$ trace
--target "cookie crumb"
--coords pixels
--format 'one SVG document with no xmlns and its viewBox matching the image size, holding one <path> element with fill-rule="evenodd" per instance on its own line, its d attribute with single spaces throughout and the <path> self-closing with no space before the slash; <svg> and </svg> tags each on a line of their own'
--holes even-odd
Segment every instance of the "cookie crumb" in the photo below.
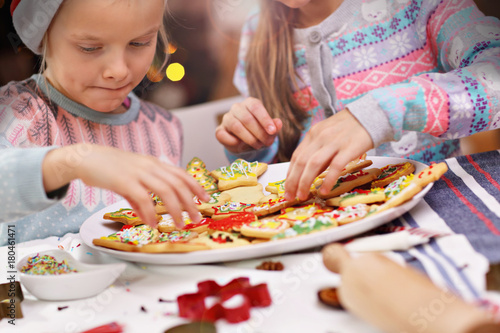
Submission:
<svg viewBox="0 0 500 333">
<path fill-rule="evenodd" d="M 338 297 L 337 290 L 337 288 L 333 287 L 329 288 L 325 288 L 318 291 L 318 297 L 321 303 L 325 304 L 326 305 L 340 310 L 344 310 L 344 309 Z"/>
<path fill-rule="evenodd" d="M 281 271 L 284 269 L 284 265 L 280 262 L 279 261 L 275 262 L 271 261 L 265 261 L 260 264 L 260 265 L 255 268 L 260 270 L 275 271 Z"/>
</svg>

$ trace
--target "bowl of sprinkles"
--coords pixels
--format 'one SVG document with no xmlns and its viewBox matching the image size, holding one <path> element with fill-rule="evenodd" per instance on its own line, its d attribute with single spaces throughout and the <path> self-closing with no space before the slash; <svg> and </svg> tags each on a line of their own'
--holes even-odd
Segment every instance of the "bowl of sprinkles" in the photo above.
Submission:
<svg viewBox="0 0 500 333">
<path fill-rule="evenodd" d="M 83 263 L 77 260 L 69 253 L 63 250 L 55 249 L 31 254 L 26 256 L 19 261 L 16 266 L 20 276 L 20 282 L 29 293 L 41 300 L 55 301 L 79 299 L 95 296 L 103 291 L 113 283 L 120 275 L 126 267 L 126 263 L 120 263 L 100 265 L 88 264 Z"/>
<path fill-rule="evenodd" d="M 53 256 L 46 254 L 41 256 L 38 252 L 36 255 L 28 258 L 26 265 L 21 267 L 20 272 L 31 275 L 57 275 L 73 273 L 79 272 L 74 268 L 68 264 L 66 259 L 64 259 L 60 262 Z"/>
</svg>

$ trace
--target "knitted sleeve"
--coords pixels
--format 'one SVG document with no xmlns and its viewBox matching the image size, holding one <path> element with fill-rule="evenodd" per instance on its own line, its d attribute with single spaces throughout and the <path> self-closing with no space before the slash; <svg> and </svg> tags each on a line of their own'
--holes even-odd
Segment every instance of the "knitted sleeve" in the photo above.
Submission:
<svg viewBox="0 0 500 333">
<path fill-rule="evenodd" d="M 432 49 L 439 72 L 422 74 L 410 78 L 407 82 L 373 90 L 356 101 L 346 106 L 369 132 L 376 146 L 391 140 L 399 140 L 403 130 L 417 131 L 446 139 L 454 139 L 467 136 L 482 131 L 500 128 L 500 107 L 498 103 L 500 96 L 500 22 L 497 18 L 483 16 L 472 0 L 460 0 L 458 1 L 441 1 L 435 6 L 424 0 L 421 5 L 428 7 L 423 9 L 431 12 L 423 28 Z M 381 120 L 376 127 L 371 126 L 373 119 Z"/>
<path fill-rule="evenodd" d="M 44 209 L 56 203 L 58 199 L 49 199 L 46 194 L 43 185 L 41 164 L 48 151 L 58 147 L 54 146 L 46 147 L 34 147 L 28 140 L 28 136 L 51 136 L 51 130 L 44 127 L 43 119 L 37 116 L 36 109 L 40 107 L 40 99 L 31 88 L 30 81 L 12 82 L 0 88 L 0 200 L 3 204 L 0 213 L 0 222 L 16 219 Z M 30 126 L 33 122 L 39 122 L 39 126 Z"/>
</svg>

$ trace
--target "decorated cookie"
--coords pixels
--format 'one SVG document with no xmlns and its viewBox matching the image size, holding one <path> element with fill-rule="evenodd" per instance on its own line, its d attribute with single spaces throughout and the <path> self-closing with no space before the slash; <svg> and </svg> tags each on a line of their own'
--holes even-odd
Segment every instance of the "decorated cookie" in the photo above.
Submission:
<svg viewBox="0 0 500 333">
<path fill-rule="evenodd" d="M 277 216 L 276 219 L 282 220 L 286 221 L 289 225 L 293 225 L 304 221 L 316 215 L 320 215 L 321 214 L 332 210 L 333 209 L 323 208 L 316 203 L 301 206 L 293 207 L 286 208 L 282 210 L 281 215 Z"/>
<path fill-rule="evenodd" d="M 260 183 L 253 186 L 241 186 L 230 189 L 222 192 L 224 194 L 229 196 L 231 201 L 236 202 L 242 202 L 252 204 L 258 204 L 261 199 L 265 196 L 263 192 L 263 187 Z"/>
<path fill-rule="evenodd" d="M 363 218 L 367 215 L 370 210 L 370 206 L 361 203 L 351 206 L 343 207 L 339 207 L 339 208 L 327 213 L 322 214 L 336 220 L 339 225 L 343 225 L 359 220 Z"/>
<path fill-rule="evenodd" d="M 383 202 L 386 200 L 386 195 L 383 189 L 379 188 L 375 188 L 368 190 L 356 189 L 352 191 L 345 193 L 338 197 L 331 198 L 326 200 L 325 204 L 329 206 L 339 206 L 343 207 L 355 205 L 359 203 L 368 204 Z"/>
<path fill-rule="evenodd" d="M 248 212 L 238 213 L 232 214 L 224 219 L 216 220 L 212 220 L 208 225 L 208 229 L 212 231 L 216 230 L 219 231 L 239 231 L 243 225 L 248 224 L 257 220 L 257 216 L 255 214 Z"/>
<path fill-rule="evenodd" d="M 174 220 L 170 214 L 165 214 L 167 215 L 163 215 L 157 226 L 158 230 L 161 232 L 166 233 L 171 232 L 178 229 L 175 224 Z M 185 225 L 192 224 L 193 222 L 188 213 L 184 211 L 182 213 L 182 219 Z M 201 218 L 201 213 L 200 216 Z"/>
<path fill-rule="evenodd" d="M 248 245 L 251 243 L 247 240 L 239 237 L 237 233 L 233 233 L 221 231 L 217 231 L 212 233 L 206 233 L 200 236 L 196 240 L 192 240 L 198 243 L 204 244 L 212 249 L 216 249 Z"/>
<path fill-rule="evenodd" d="M 289 226 L 287 222 L 283 220 L 278 220 L 271 218 L 267 218 L 258 220 L 242 226 L 240 231 L 242 235 L 249 237 L 263 238 L 268 239 L 286 230 Z"/>
<path fill-rule="evenodd" d="M 370 160 L 366 160 L 366 153 L 356 159 L 350 162 L 345 166 L 341 172 L 340 176 L 342 176 L 353 173 L 368 167 L 374 163 Z M 328 169 L 322 173 L 317 177 L 319 178 L 324 178 L 328 172 Z"/>
<path fill-rule="evenodd" d="M 313 193 L 320 198 L 326 199 L 338 196 L 351 190 L 355 188 L 363 185 L 369 183 L 375 179 L 380 175 L 380 169 L 374 168 L 362 170 L 356 172 L 352 174 L 346 175 L 339 178 L 336 183 L 327 195 L 320 194 L 319 190 L 320 186 L 315 185 L 314 187 Z"/>
<path fill-rule="evenodd" d="M 208 226 L 213 220 L 210 218 L 204 218 L 198 223 L 190 223 L 185 225 L 182 229 L 184 231 L 192 231 L 197 233 L 200 234 L 208 230 Z"/>
<path fill-rule="evenodd" d="M 445 162 L 436 163 L 432 164 L 420 172 L 416 174 L 412 182 L 413 183 L 417 184 L 423 188 L 429 184 L 439 179 L 448 170 L 448 166 Z"/>
<path fill-rule="evenodd" d="M 231 165 L 220 168 L 213 171 L 212 174 L 218 181 L 218 186 L 221 191 L 228 190 L 240 186 L 253 186 L 258 184 L 258 177 L 267 170 L 267 163 L 249 162 L 242 159 L 238 159 L 231 164 Z"/>
<path fill-rule="evenodd" d="M 446 162 L 440 162 L 442 163 L 433 164 L 415 175 L 408 185 L 409 186 L 404 187 L 400 192 L 394 195 L 383 204 L 377 207 L 374 213 L 378 213 L 394 207 L 398 206 L 411 199 L 417 194 L 425 187 L 429 184 L 439 179 L 448 169 Z"/>
<path fill-rule="evenodd" d="M 414 177 L 414 176 L 415 175 L 411 174 L 409 175 L 400 177 L 400 178 L 392 182 L 384 188 L 384 193 L 386 197 L 386 199 L 389 199 L 401 192 L 402 190 L 410 184 Z"/>
<path fill-rule="evenodd" d="M 204 243 L 196 242 L 196 239 L 192 239 L 194 240 L 183 242 L 169 242 L 153 243 L 145 245 L 141 247 L 137 247 L 137 252 L 150 253 L 184 253 L 189 252 L 206 250 L 210 250 L 210 247 Z"/>
<path fill-rule="evenodd" d="M 407 176 L 415 171 L 414 165 L 410 162 L 403 162 L 405 163 L 394 164 L 388 165 L 380 169 L 381 173 L 376 180 L 371 183 L 371 187 L 374 188 L 380 187 L 384 187 L 389 184 L 403 176 Z"/>
<path fill-rule="evenodd" d="M 161 215 L 169 213 L 168 212 L 168 210 L 165 205 L 161 198 L 154 193 L 155 192 L 150 192 L 150 195 L 153 202 L 155 206 L 155 210 L 157 214 Z"/>
<path fill-rule="evenodd" d="M 159 235 L 157 243 L 158 242 L 169 242 L 173 243 L 180 242 L 186 242 L 197 237 L 198 237 L 198 233 L 190 230 L 177 231 L 176 229 L 176 231 L 168 232 L 163 232 Z"/>
<path fill-rule="evenodd" d="M 283 179 L 283 180 L 275 182 L 270 183 L 265 187 L 266 191 L 277 195 L 280 196 L 284 195 L 285 191 L 285 179 Z"/>
<path fill-rule="evenodd" d="M 209 210 L 208 209 L 203 211 L 203 214 L 211 216 L 212 219 L 217 220 L 222 219 L 228 217 L 232 214 L 237 213 L 247 212 L 251 212 L 253 207 L 256 205 L 250 204 L 230 201 L 220 206 L 215 206 Z M 210 213 L 213 211 L 212 215 Z"/>
<path fill-rule="evenodd" d="M 295 223 L 293 226 L 278 234 L 272 237 L 272 240 L 276 240 L 304 235 L 323 230 L 327 228 L 335 227 L 338 225 L 336 220 L 328 216 L 324 215 L 319 215 L 317 216 L 311 217 L 303 221 Z"/>
<path fill-rule="evenodd" d="M 259 217 L 263 217 L 281 210 L 282 209 L 293 206 L 299 203 L 301 201 L 297 199 L 292 201 L 288 201 L 283 197 L 279 197 L 275 199 L 271 199 L 252 208 L 252 212 Z"/>
<path fill-rule="evenodd" d="M 196 206 L 200 212 L 204 212 L 206 210 L 211 210 L 213 215 L 213 208 L 211 207 L 222 205 L 231 200 L 231 196 L 227 193 L 220 192 L 216 192 L 211 194 L 210 195 L 210 200 L 207 202 L 202 202 L 196 195 L 193 199 L 196 205 Z"/>
<path fill-rule="evenodd" d="M 123 208 L 114 212 L 105 213 L 103 217 L 105 219 L 114 221 L 122 223 L 128 225 L 135 226 L 144 224 L 141 218 L 130 208 Z M 156 215 L 157 221 L 160 221 L 163 217 L 160 215 Z"/>
<path fill-rule="evenodd" d="M 92 240 L 94 245 L 125 251 L 139 251 L 138 247 L 158 241 L 159 233 L 157 230 L 146 225 L 140 225 L 136 226 L 124 225 L 121 230 L 108 236 Z"/>
<path fill-rule="evenodd" d="M 269 201 L 270 200 L 274 200 L 279 198 L 280 197 L 276 194 L 274 194 L 270 193 L 272 194 L 267 195 L 260 199 L 258 204 L 261 204 Z"/>
<path fill-rule="evenodd" d="M 195 157 L 187 164 L 186 169 L 187 173 L 194 177 L 196 180 L 205 190 L 208 194 L 214 193 L 219 191 L 217 181 L 210 173 L 206 168 L 205 163 L 200 159 Z"/>
</svg>

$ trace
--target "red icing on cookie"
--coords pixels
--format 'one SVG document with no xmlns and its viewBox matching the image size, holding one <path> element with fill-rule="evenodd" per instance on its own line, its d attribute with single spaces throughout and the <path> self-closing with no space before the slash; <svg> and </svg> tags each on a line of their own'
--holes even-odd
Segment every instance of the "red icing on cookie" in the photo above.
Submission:
<svg viewBox="0 0 500 333">
<path fill-rule="evenodd" d="M 193 223 L 186 224 L 182 229 L 183 230 L 188 230 L 192 229 L 205 225 L 209 224 L 214 221 L 210 218 L 204 218 L 198 223 L 197 224 Z"/>
<path fill-rule="evenodd" d="M 230 216 L 220 220 L 214 221 L 213 220 L 209 223 L 208 228 L 214 230 L 226 231 L 231 229 L 240 227 L 244 224 L 247 224 L 256 220 L 255 214 L 251 213 L 235 213 Z"/>
</svg>

